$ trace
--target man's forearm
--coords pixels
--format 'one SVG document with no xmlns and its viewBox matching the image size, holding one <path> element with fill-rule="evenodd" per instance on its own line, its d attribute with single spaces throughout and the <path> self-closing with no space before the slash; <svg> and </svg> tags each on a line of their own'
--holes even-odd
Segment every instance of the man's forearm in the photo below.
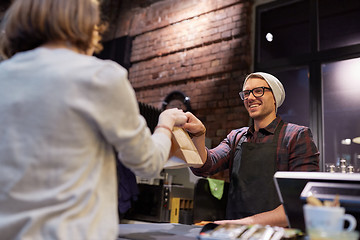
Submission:
<svg viewBox="0 0 360 240">
<path fill-rule="evenodd" d="M 282 204 L 280 206 L 276 208 L 273 210 L 261 213 L 248 217 L 236 220 L 230 220 L 216 221 L 214 222 L 220 224 L 231 223 L 238 224 L 251 225 L 255 224 L 266 225 L 276 226 L 283 227 L 287 227 L 288 225 L 286 215 Z"/>
<path fill-rule="evenodd" d="M 286 227 L 289 225 L 288 224 L 285 212 L 283 206 L 284 205 L 281 205 L 275 209 L 271 211 L 260 213 L 253 216 L 248 217 L 251 218 L 253 218 L 253 222 L 257 224 L 266 225 L 277 226 L 282 227 Z"/>
<path fill-rule="evenodd" d="M 207 152 L 205 148 L 205 134 L 202 135 L 198 137 L 193 137 L 192 140 L 194 144 L 198 151 L 203 163 L 205 163 L 207 159 Z"/>
</svg>

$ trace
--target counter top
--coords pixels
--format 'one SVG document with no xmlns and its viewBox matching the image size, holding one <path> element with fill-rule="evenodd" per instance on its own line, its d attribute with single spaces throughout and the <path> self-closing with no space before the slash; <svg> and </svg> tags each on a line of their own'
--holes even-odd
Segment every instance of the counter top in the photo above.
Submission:
<svg viewBox="0 0 360 240">
<path fill-rule="evenodd" d="M 119 235 L 117 240 L 196 240 L 201 230 L 202 226 L 188 225 L 183 224 L 165 223 L 137 223 L 133 224 L 119 224 Z"/>
</svg>

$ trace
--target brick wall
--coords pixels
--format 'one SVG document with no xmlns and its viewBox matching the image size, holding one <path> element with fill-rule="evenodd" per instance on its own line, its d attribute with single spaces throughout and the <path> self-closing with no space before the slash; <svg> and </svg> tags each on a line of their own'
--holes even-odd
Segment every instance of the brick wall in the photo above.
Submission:
<svg viewBox="0 0 360 240">
<path fill-rule="evenodd" d="M 207 137 L 211 138 L 213 147 L 217 145 L 231 129 L 247 126 L 248 120 L 248 115 L 238 95 L 243 79 L 250 71 L 251 55 L 250 50 L 251 0 L 163 0 L 143 8 L 135 8 L 120 12 L 119 22 L 113 30 L 113 35 L 119 36 L 128 35 L 134 37 L 131 55 L 131 61 L 132 65 L 129 70 L 129 79 L 135 90 L 138 100 L 159 108 L 167 94 L 175 90 L 182 91 L 191 98 L 192 112 L 202 120 L 207 128 Z"/>
</svg>

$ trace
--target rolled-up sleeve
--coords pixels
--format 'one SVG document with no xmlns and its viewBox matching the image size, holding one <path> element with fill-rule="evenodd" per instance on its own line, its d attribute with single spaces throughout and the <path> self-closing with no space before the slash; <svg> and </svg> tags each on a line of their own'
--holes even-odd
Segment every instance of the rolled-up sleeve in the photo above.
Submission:
<svg viewBox="0 0 360 240">
<path fill-rule="evenodd" d="M 313 140 L 311 130 L 307 127 L 297 127 L 300 128 L 295 131 L 291 131 L 294 133 L 289 142 L 288 143 L 288 153 L 289 171 L 319 171 L 319 156 L 320 154 Z M 292 126 L 295 128 L 296 126 Z"/>
</svg>

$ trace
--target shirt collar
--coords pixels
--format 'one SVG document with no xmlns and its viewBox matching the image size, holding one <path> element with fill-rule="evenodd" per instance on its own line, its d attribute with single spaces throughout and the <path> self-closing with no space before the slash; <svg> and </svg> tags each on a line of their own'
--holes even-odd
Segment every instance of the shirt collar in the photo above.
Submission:
<svg viewBox="0 0 360 240">
<path fill-rule="evenodd" d="M 274 134 L 276 129 L 279 124 L 281 120 L 281 117 L 279 116 L 277 116 L 271 123 L 264 128 L 260 128 L 259 131 L 260 132 L 265 133 Z M 253 135 L 255 131 L 253 123 L 249 128 L 247 132 L 247 134 L 249 134 Z"/>
</svg>

